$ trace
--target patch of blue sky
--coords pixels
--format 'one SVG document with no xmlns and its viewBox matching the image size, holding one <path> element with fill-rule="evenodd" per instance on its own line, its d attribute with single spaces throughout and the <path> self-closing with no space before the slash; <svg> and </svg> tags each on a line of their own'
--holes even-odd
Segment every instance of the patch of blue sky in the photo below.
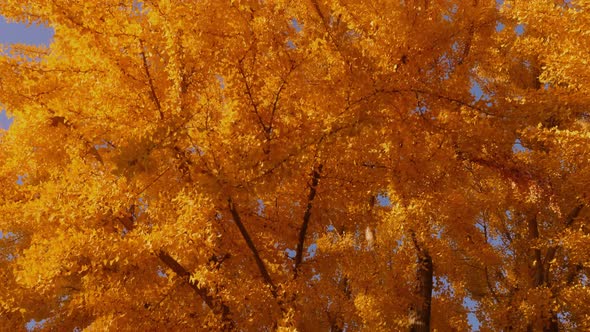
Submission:
<svg viewBox="0 0 590 332">
<path fill-rule="evenodd" d="M 506 247 L 504 242 L 501 236 L 497 234 L 491 234 L 485 227 L 485 221 L 480 219 L 480 221 L 475 224 L 476 228 L 482 232 L 482 233 L 486 233 L 487 239 L 487 243 L 488 243 L 493 247 L 497 249 L 507 249 L 504 247 Z"/>
<path fill-rule="evenodd" d="M 470 92 L 471 94 L 475 99 L 477 101 L 481 100 L 486 97 L 479 83 L 474 80 L 471 80 L 471 85 Z"/>
<path fill-rule="evenodd" d="M 221 89 L 225 89 L 226 85 L 225 83 L 225 79 L 222 75 L 216 74 L 215 76 L 219 83 Z"/>
<path fill-rule="evenodd" d="M 205 153 L 205 151 L 201 148 L 197 146 L 192 146 L 188 148 L 187 147 L 187 151 L 192 154 L 198 154 L 199 156 L 203 156 Z"/>
<path fill-rule="evenodd" d="M 447 53 L 445 53 L 439 57 L 437 61 L 443 66 L 444 66 L 443 79 L 444 80 L 448 80 L 452 71 L 452 67 L 453 67 L 451 59 L 448 57 Z M 460 43 L 456 42 L 450 47 L 452 48 L 454 52 L 457 52 Z"/>
<path fill-rule="evenodd" d="M 162 268 L 158 268 L 158 270 L 156 272 L 158 277 L 162 278 L 166 278 L 168 277 L 167 275 Z"/>
<path fill-rule="evenodd" d="M 257 210 L 256 212 L 258 216 L 264 216 L 264 211 L 266 206 L 263 200 L 261 199 L 257 199 Z"/>
<path fill-rule="evenodd" d="M 291 21 L 291 25 L 297 33 L 301 32 L 303 28 L 303 24 L 299 22 L 296 18 L 293 18 Z"/>
<path fill-rule="evenodd" d="M 286 247 L 285 252 L 290 259 L 294 259 L 296 255 L 296 250 L 290 249 L 291 248 L 287 248 Z"/>
<path fill-rule="evenodd" d="M 0 15 L 0 44 L 7 45 L 18 43 L 33 45 L 42 45 L 49 46 L 54 34 L 54 30 L 44 25 L 36 24 L 28 24 L 20 22 L 10 22 Z M 8 116 L 4 110 L 0 110 L 0 128 L 4 129 L 8 129 L 13 122 L 13 119 Z"/>
<path fill-rule="evenodd" d="M 314 258 L 317 252 L 317 245 L 318 244 L 314 243 L 307 248 L 307 252 L 308 256 L 303 259 L 305 260 L 309 259 Z"/>
<path fill-rule="evenodd" d="M 147 202 L 144 197 L 139 197 L 137 201 L 138 203 L 136 207 L 137 207 L 138 211 L 135 211 L 136 215 L 138 216 L 147 211 L 147 210 L 149 206 Z"/>
<path fill-rule="evenodd" d="M 0 232 L 0 239 L 8 239 L 15 236 L 15 234 L 11 232 L 7 232 L 5 233 L 1 231 Z"/>
<path fill-rule="evenodd" d="M 433 296 L 437 297 L 442 295 L 446 293 L 453 294 L 453 291 L 451 286 L 446 276 L 435 276 L 434 278 L 434 282 L 435 286 L 433 290 Z"/>
<path fill-rule="evenodd" d="M 513 154 L 525 152 L 531 151 L 530 150 L 523 146 L 521 140 L 517 138 L 514 143 L 512 147 Z"/>
<path fill-rule="evenodd" d="M 47 320 L 48 319 L 43 319 L 39 321 L 35 320 L 36 319 L 31 319 L 28 323 L 27 321 L 26 327 L 27 331 L 32 331 L 37 329 L 41 329 Z"/>
<path fill-rule="evenodd" d="M 132 4 L 132 8 L 137 11 L 140 12 L 142 12 L 144 9 L 144 5 L 143 1 L 140 1 L 134 0 Z"/>
<path fill-rule="evenodd" d="M 477 317 L 473 312 L 475 312 L 477 308 L 477 302 L 467 296 L 463 298 L 463 306 L 468 312 L 468 321 L 473 331 L 479 331 L 480 326 L 481 324 Z M 455 293 L 447 277 L 443 276 L 435 277 L 435 284 L 436 286 L 433 292 L 433 296 L 439 296 L 444 293 L 448 293 L 454 297 Z"/>
<path fill-rule="evenodd" d="M 524 34 L 525 30 L 525 26 L 522 24 L 518 24 L 515 28 L 514 30 L 517 36 L 522 36 Z"/>
<path fill-rule="evenodd" d="M 7 130 L 10 127 L 14 120 L 13 118 L 8 116 L 6 112 L 3 110 L 1 111 L 0 112 L 0 128 L 3 129 Z"/>
<path fill-rule="evenodd" d="M 476 102 L 481 101 L 485 101 L 485 105 L 489 107 L 493 106 L 493 100 L 492 95 L 489 94 L 485 92 L 484 91 L 479 83 L 472 79 L 471 82 L 470 93 L 473 97 Z"/>
<path fill-rule="evenodd" d="M 453 4 L 453 6 L 451 7 L 447 13 L 443 14 L 442 19 L 448 22 L 452 22 L 453 18 L 453 16 L 457 13 L 458 9 L 459 8 L 457 4 Z"/>
<path fill-rule="evenodd" d="M 296 33 L 300 33 L 301 32 L 303 28 L 303 24 L 298 20 L 296 18 L 292 18 L 290 22 L 291 27 L 295 30 Z M 296 49 L 297 47 L 295 43 L 291 40 L 287 40 L 286 45 L 288 49 Z"/>
<path fill-rule="evenodd" d="M 422 115 L 428 112 L 428 108 L 426 106 L 422 105 L 423 106 L 416 106 L 412 112 L 413 114 L 417 114 Z"/>
<path fill-rule="evenodd" d="M 110 146 L 106 143 L 102 143 L 104 144 L 95 144 L 94 146 L 96 150 L 105 149 L 106 149 Z"/>
<path fill-rule="evenodd" d="M 377 203 L 382 207 L 390 207 L 391 205 L 391 201 L 387 194 L 388 193 L 379 193 L 376 198 L 377 198 Z"/>
<path fill-rule="evenodd" d="M 70 295 L 66 294 L 64 295 L 63 295 L 59 297 L 60 305 L 64 303 L 62 302 L 68 301 L 70 299 Z"/>
<path fill-rule="evenodd" d="M 17 22 L 8 22 L 5 18 L 0 16 L 0 44 L 10 44 L 19 43 L 33 45 L 42 45 L 49 46 L 53 37 L 54 33 L 53 29 L 44 25 L 36 24 L 29 24 Z"/>
<path fill-rule="evenodd" d="M 311 243 L 313 244 L 309 245 L 306 251 L 307 255 L 302 258 L 305 262 L 306 260 L 314 258 L 317 252 L 317 244 L 315 243 Z M 296 256 L 296 250 L 288 248 L 287 247 L 284 251 L 286 254 L 290 259 L 294 259 Z"/>
<path fill-rule="evenodd" d="M 465 297 L 463 301 L 463 305 L 468 311 L 468 323 L 470 324 L 472 332 L 473 331 L 479 331 L 480 329 L 481 323 L 478 319 L 476 315 L 474 313 L 477 309 L 477 302 L 472 299 L 469 297 Z"/>
</svg>

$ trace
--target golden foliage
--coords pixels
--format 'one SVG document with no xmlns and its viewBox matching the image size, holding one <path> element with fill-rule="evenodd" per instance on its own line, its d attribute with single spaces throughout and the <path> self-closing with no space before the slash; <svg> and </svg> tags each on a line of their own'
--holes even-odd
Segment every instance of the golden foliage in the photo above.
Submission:
<svg viewBox="0 0 590 332">
<path fill-rule="evenodd" d="M 590 122 L 589 9 L 588 1 L 465 1 L 239 0 L 51 1 L 1 0 L 0 13 L 12 21 L 45 22 L 56 31 L 51 46 L 3 45 L 0 57 L 0 103 L 16 121 L 0 137 L 0 328 L 20 331 L 34 319 L 42 330 L 243 330 L 320 331 L 465 330 L 477 320 L 481 330 L 589 330 L 590 230 L 587 207 L 590 197 Z"/>
</svg>

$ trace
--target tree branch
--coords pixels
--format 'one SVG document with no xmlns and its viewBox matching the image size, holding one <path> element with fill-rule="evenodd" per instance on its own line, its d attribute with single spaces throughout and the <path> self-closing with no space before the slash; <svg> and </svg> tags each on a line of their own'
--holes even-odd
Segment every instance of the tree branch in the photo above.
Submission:
<svg viewBox="0 0 590 332">
<path fill-rule="evenodd" d="M 430 331 L 432 298 L 434 269 L 432 258 L 427 249 L 422 248 L 415 235 L 414 231 L 411 231 L 411 237 L 417 252 L 418 260 L 418 266 L 416 272 L 416 283 L 417 281 L 415 292 L 418 298 L 418 302 L 414 306 L 410 308 L 410 317 L 413 321 L 410 327 L 410 332 L 426 332 Z"/>
<path fill-rule="evenodd" d="M 276 299 L 278 298 L 278 294 L 277 289 L 271 278 L 265 265 L 261 258 L 259 253 L 252 240 L 243 223 L 235 205 L 231 197 L 228 197 L 228 206 L 231 213 L 234 221 L 238 227 L 241 234 L 253 255 L 259 270 L 266 284 L 270 287 L 272 295 Z"/>
<path fill-rule="evenodd" d="M 161 250 L 157 253 L 157 257 L 168 267 L 188 283 L 188 284 L 201 298 L 214 313 L 221 316 L 222 322 L 225 330 L 232 331 L 235 327 L 234 322 L 229 319 L 229 315 L 230 311 L 228 306 L 212 296 L 208 294 L 208 290 L 200 286 L 198 282 L 190 279 L 190 273 L 176 260 L 163 250 Z"/>
<path fill-rule="evenodd" d="M 140 45 L 142 50 L 140 54 L 141 54 L 143 66 L 146 76 L 147 76 L 151 94 L 153 100 L 156 105 L 158 111 L 160 116 L 160 119 L 164 119 L 164 115 L 161 106 L 161 104 L 155 90 L 154 83 L 151 75 L 149 69 L 146 56 L 144 50 L 143 42 L 140 38 Z"/>
<path fill-rule="evenodd" d="M 268 131 L 269 139 L 272 137 L 272 131 L 275 115 L 280 97 L 280 95 L 284 88 L 286 83 L 285 80 L 283 80 L 276 94 L 274 99 L 272 108 L 271 115 L 267 131 Z"/>
<path fill-rule="evenodd" d="M 320 18 L 326 29 L 327 30 L 329 30 L 328 27 L 327 21 L 318 4 L 317 0 L 311 0 L 311 2 L 317 14 Z"/>
<path fill-rule="evenodd" d="M 544 271 L 545 279 L 548 281 L 550 267 L 552 262 L 555 257 L 559 245 L 554 245 L 549 247 L 545 256 L 544 262 L 543 267 L 544 265 Z M 568 228 L 572 225 L 574 221 L 579 215 L 582 210 L 585 206 L 583 203 L 576 206 L 567 216 L 564 223 L 566 228 Z"/>
<path fill-rule="evenodd" d="M 262 128 L 266 138 L 269 139 L 269 130 L 267 126 L 264 122 L 261 116 L 258 108 L 258 104 L 255 102 L 250 84 L 248 82 L 245 72 L 243 68 L 242 60 L 240 60 L 238 70 L 243 79 L 246 89 L 246 93 L 251 104 L 254 112 L 257 117 L 259 123 Z"/>
<path fill-rule="evenodd" d="M 206 287 L 201 287 L 197 281 L 190 279 L 190 272 L 164 250 L 160 250 L 159 252 L 155 253 L 162 263 L 163 263 L 186 282 L 214 313 L 220 316 L 224 331 L 231 331 L 235 329 L 235 323 L 230 318 L 230 312 L 229 307 L 218 298 L 209 295 Z M 132 211 L 135 207 L 132 205 L 129 215 L 119 218 L 118 220 L 130 233 L 135 227 Z"/>
<path fill-rule="evenodd" d="M 527 220 L 527 226 L 528 230 L 529 240 L 532 244 L 530 251 L 530 255 L 529 259 L 533 259 L 528 263 L 530 264 L 529 268 L 531 269 L 533 287 L 538 287 L 544 284 L 543 271 L 542 260 L 541 255 L 541 251 L 538 247 L 539 234 L 538 223 L 536 214 Z"/>
<path fill-rule="evenodd" d="M 300 229 L 296 251 L 294 270 L 295 276 L 296 278 L 299 267 L 302 262 L 303 256 L 303 249 L 308 226 L 311 216 L 312 203 L 315 197 L 317 192 L 317 188 L 321 174 L 323 166 L 321 163 L 313 172 L 309 195 L 308 194 L 307 206 L 304 214 L 303 221 L 302 225 Z"/>
</svg>

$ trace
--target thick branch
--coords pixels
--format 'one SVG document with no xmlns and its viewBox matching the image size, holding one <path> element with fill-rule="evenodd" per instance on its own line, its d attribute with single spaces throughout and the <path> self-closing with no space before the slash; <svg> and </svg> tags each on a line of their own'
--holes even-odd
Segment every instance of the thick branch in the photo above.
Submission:
<svg viewBox="0 0 590 332">
<path fill-rule="evenodd" d="M 225 330 L 233 330 L 235 324 L 229 318 L 229 307 L 212 296 L 208 294 L 208 290 L 199 286 L 198 281 L 190 279 L 190 273 L 176 260 L 163 250 L 160 250 L 157 255 L 162 262 L 179 276 L 183 278 L 189 285 L 202 299 L 214 313 L 221 316 L 223 325 Z"/>
<path fill-rule="evenodd" d="M 578 216 L 579 216 L 580 213 L 585 206 L 586 205 L 582 203 L 582 204 L 577 205 L 568 215 L 566 218 L 565 222 L 565 226 L 568 227 L 570 227 Z"/>
<path fill-rule="evenodd" d="M 322 22 L 328 31 L 328 24 L 326 19 L 320 8 L 318 3 L 317 0 L 311 0 L 311 2 L 317 14 L 320 18 Z"/>
<path fill-rule="evenodd" d="M 235 206 L 231 197 L 228 200 L 228 205 L 233 218 L 240 231 L 241 234 L 253 255 L 259 270 L 266 284 L 270 286 L 273 297 L 276 299 L 278 295 L 276 287 L 272 280 L 264 263 L 262 260 L 258 251 L 254 244 L 252 239 L 247 231 Z"/>
<path fill-rule="evenodd" d="M 541 256 L 541 251 L 538 247 L 533 247 L 531 250 L 532 262 L 531 260 L 530 264 L 533 280 L 532 278 L 533 287 L 538 287 L 544 284 L 543 271 L 542 261 Z M 529 239 L 533 244 L 535 246 L 538 246 L 537 240 L 539 239 L 538 220 L 537 222 L 536 214 L 527 221 Z"/>
<path fill-rule="evenodd" d="M 182 278 L 190 278 L 190 273 L 182 265 L 173 258 L 166 252 L 161 249 L 156 256 L 169 268 Z M 215 307 L 213 298 L 209 295 L 206 289 L 199 287 L 196 281 L 192 281 L 189 279 L 188 283 L 210 308 L 214 308 Z"/>
<path fill-rule="evenodd" d="M 186 282 L 214 313 L 220 316 L 223 326 L 223 330 L 230 331 L 235 328 L 234 322 L 229 318 L 230 312 L 229 307 L 217 298 L 214 297 L 208 294 L 207 288 L 201 287 L 196 280 L 190 280 L 190 273 L 176 260 L 163 250 L 160 250 L 156 255 L 160 260 L 163 263 Z M 134 206 L 132 205 L 130 209 L 131 210 L 128 216 L 122 217 L 118 219 L 130 233 L 135 228 L 135 224 L 133 218 L 133 212 Z"/>
<path fill-rule="evenodd" d="M 303 255 L 303 249 L 308 226 L 311 216 L 312 204 L 317 192 L 317 187 L 320 178 L 323 165 L 321 164 L 313 171 L 312 180 L 308 197 L 306 210 L 305 211 L 302 225 L 300 229 L 296 251 L 295 262 L 295 276 L 297 276 L 297 272 L 300 265 L 302 261 Z"/>
<path fill-rule="evenodd" d="M 550 282 L 549 270 L 550 266 L 557 249 L 557 245 L 549 248 L 545 256 L 545 260 L 543 262 L 541 255 L 541 249 L 532 247 L 531 251 L 532 259 L 532 266 L 533 280 L 532 278 L 533 287 L 549 286 Z M 555 332 L 559 331 L 559 327 L 557 314 L 552 310 L 550 310 L 550 317 L 543 322 L 543 332 Z M 527 221 L 530 240 L 536 242 L 539 238 L 538 222 L 535 214 L 534 216 Z M 583 207 L 583 205 L 578 205 L 568 216 L 566 219 L 566 225 L 570 226 Z M 532 331 L 533 324 L 532 321 L 527 328 Z M 538 245 L 538 243 L 534 243 L 534 245 Z"/>
<path fill-rule="evenodd" d="M 549 281 L 549 275 L 551 263 L 555 257 L 557 251 L 559 247 L 558 245 L 554 245 L 549 247 L 545 256 L 544 263 L 544 275 L 546 280 Z M 569 213 L 565 220 L 564 224 L 567 229 L 573 224 L 574 220 L 578 217 L 585 205 L 586 204 L 579 204 Z"/>
</svg>

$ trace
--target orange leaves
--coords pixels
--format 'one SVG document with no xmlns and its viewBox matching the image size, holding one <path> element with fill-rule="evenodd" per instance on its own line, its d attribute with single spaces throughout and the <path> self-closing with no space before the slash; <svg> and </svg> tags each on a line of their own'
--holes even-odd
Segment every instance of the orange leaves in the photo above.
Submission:
<svg viewBox="0 0 590 332">
<path fill-rule="evenodd" d="M 22 328 L 28 319 L 47 319 L 47 330 L 77 328 L 163 330 L 227 329 L 340 330 L 396 330 L 419 326 L 441 330 L 468 329 L 470 312 L 474 310 L 486 330 L 541 328 L 563 315 L 560 327 L 587 326 L 587 309 L 573 292 L 587 293 L 587 227 L 590 168 L 588 162 L 587 38 L 580 1 L 560 7 L 545 3 L 430 1 L 427 5 L 409 2 L 328 0 L 307 2 L 267 1 L 163 1 L 55 2 L 35 4 L 8 3 L 1 9 L 6 15 L 48 20 L 57 31 L 49 50 L 18 46 L 0 55 L 0 102 L 16 120 L 0 141 L 0 231 L 10 235 L 0 240 L 1 290 L 0 324 Z M 525 24 L 523 34 L 512 31 L 519 23 Z M 499 21 L 505 23 L 505 31 L 495 31 Z"/>
</svg>

